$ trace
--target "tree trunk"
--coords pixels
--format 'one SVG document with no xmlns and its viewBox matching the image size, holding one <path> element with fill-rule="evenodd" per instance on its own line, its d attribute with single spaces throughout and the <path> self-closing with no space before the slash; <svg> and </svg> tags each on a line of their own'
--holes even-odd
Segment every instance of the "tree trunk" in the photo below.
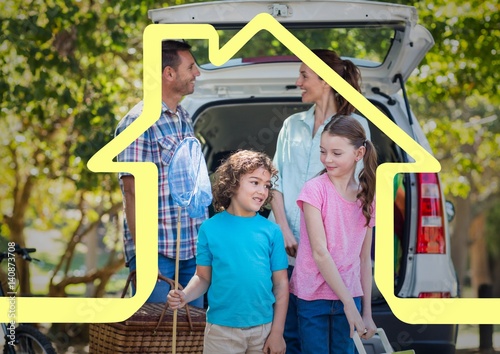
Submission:
<svg viewBox="0 0 500 354">
<path fill-rule="evenodd" d="M 96 289 L 97 296 L 102 297 L 104 294 L 105 287 L 111 276 L 124 266 L 124 259 L 123 255 L 121 255 L 102 268 L 89 272 L 82 276 L 66 276 L 57 283 L 53 282 L 49 285 L 49 297 L 66 297 L 66 287 L 70 285 L 83 284 L 87 284 L 99 280 L 99 284 Z"/>
<path fill-rule="evenodd" d="M 20 214 L 16 213 L 11 217 L 4 218 L 7 222 L 10 232 L 10 241 L 15 243 L 22 247 L 26 247 L 24 233 L 24 213 Z M 18 296 L 31 295 L 29 262 L 26 261 L 19 257 L 17 257 L 15 263 L 17 275 L 17 280 L 19 287 L 19 291 Z"/>
<path fill-rule="evenodd" d="M 455 201 L 455 206 L 456 212 L 454 230 L 451 240 L 451 254 L 459 282 L 460 292 L 461 294 L 464 287 L 466 278 L 468 255 L 468 242 L 469 240 L 468 231 L 470 227 L 471 209 L 470 200 L 458 198 Z"/>
<path fill-rule="evenodd" d="M 488 262 L 488 249 L 485 234 L 485 228 L 486 218 L 483 212 L 473 219 L 470 229 L 470 237 L 471 241 L 470 254 L 470 265 L 472 286 L 479 298 L 492 298 L 492 280 Z M 479 330 L 480 350 L 485 351 L 491 350 L 493 347 L 492 343 L 493 329 L 493 324 L 479 324 Z"/>
<path fill-rule="evenodd" d="M 112 276 L 117 272 L 123 268 L 125 264 L 124 257 L 123 253 L 120 253 L 117 257 L 108 263 L 102 270 L 100 274 L 100 281 L 98 285 L 95 289 L 94 297 L 99 298 L 104 297 L 105 295 L 106 286 Z"/>
<path fill-rule="evenodd" d="M 479 324 L 479 348 L 481 352 L 486 351 L 491 351 L 493 348 L 493 324 Z M 478 298 L 492 298 L 492 284 L 480 284 L 478 290 Z"/>
<path fill-rule="evenodd" d="M 91 232 L 90 231 L 83 241 L 86 246 L 88 251 L 86 252 L 85 261 L 87 272 L 91 272 L 97 270 L 98 252 L 98 237 L 97 232 L 98 228 L 94 228 Z M 86 291 L 85 293 L 86 297 L 90 297 L 94 296 L 95 292 L 95 286 L 94 282 L 90 282 L 86 284 Z"/>
<path fill-rule="evenodd" d="M 13 189 L 13 197 L 14 201 L 11 214 L 3 217 L 10 231 L 10 241 L 14 242 L 21 247 L 26 247 L 24 231 L 25 227 L 25 217 L 32 191 L 36 183 L 34 177 L 30 175 L 24 177 L 20 174 L 16 164 L 15 175 L 16 179 L 14 188 Z M 16 265 L 16 269 L 18 277 L 19 291 L 18 296 L 31 295 L 30 279 L 29 262 L 22 260 L 19 257 Z M 16 160 L 15 152 L 13 152 L 13 159 Z"/>
<path fill-rule="evenodd" d="M 494 259 L 493 262 L 493 280 L 494 278 L 493 287 L 493 297 L 496 298 L 500 298 L 500 260 L 498 259 Z"/>
<path fill-rule="evenodd" d="M 470 228 L 470 259 L 471 281 L 472 288 L 478 293 L 480 285 L 492 285 L 492 280 L 488 260 L 488 249 L 485 236 L 485 225 L 486 219 L 484 214 L 479 214 L 472 222 Z"/>
</svg>

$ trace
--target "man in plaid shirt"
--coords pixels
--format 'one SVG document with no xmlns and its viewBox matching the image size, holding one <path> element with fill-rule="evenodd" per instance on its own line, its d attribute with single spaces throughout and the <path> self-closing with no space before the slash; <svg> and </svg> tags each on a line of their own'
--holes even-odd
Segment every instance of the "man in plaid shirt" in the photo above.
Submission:
<svg viewBox="0 0 500 354">
<path fill-rule="evenodd" d="M 119 162 L 152 162 L 156 164 L 158 172 L 158 268 L 160 273 L 169 278 L 174 278 L 175 266 L 178 208 L 170 194 L 168 182 L 168 166 L 177 146 L 184 138 L 194 136 L 192 122 L 187 112 L 179 103 L 185 95 L 193 93 L 196 78 L 200 74 L 190 50 L 190 45 L 182 41 L 167 40 L 162 43 L 162 113 L 158 120 L 129 146 L 117 156 Z M 203 218 L 192 219 L 188 216 L 186 208 L 182 208 L 181 221 L 181 233 L 179 271 L 179 283 L 185 287 L 196 271 L 196 249 L 197 233 L 200 225 L 208 216 L 208 211 Z M 136 269 L 135 246 L 136 229 L 135 224 L 135 195 L 134 176 L 127 173 L 119 173 L 120 184 L 124 198 L 125 219 L 124 224 L 124 244 L 126 263 L 131 272 Z M 116 129 L 115 135 L 121 134 L 142 112 L 143 104 L 142 100 L 120 121 Z M 170 286 L 162 281 L 157 283 L 147 302 L 165 302 Z M 190 303 L 203 308 L 203 297 Z"/>
</svg>

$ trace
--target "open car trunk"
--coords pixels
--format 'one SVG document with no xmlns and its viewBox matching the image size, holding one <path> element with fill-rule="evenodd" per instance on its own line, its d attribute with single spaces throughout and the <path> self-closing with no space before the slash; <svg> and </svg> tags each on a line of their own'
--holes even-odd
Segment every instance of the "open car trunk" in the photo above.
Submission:
<svg viewBox="0 0 500 354">
<path fill-rule="evenodd" d="M 274 156 L 277 138 L 284 120 L 293 113 L 306 110 L 311 106 L 301 102 L 300 97 L 259 98 L 218 100 L 201 106 L 192 114 L 196 136 L 202 143 L 209 173 L 213 173 L 219 165 L 230 153 L 239 149 L 252 149 L 266 152 L 270 157 Z M 439 353 L 450 354 L 454 353 L 457 326 L 439 325 L 411 325 L 397 320 L 373 281 L 372 296 L 372 310 L 375 323 L 382 325 L 390 337 L 391 343 L 395 350 L 415 349 L 417 353 Z M 410 224 L 415 218 L 410 215 L 417 202 L 414 174 L 405 174 L 401 181 L 404 190 L 403 201 L 405 205 L 406 214 L 398 213 L 396 206 L 394 229 L 402 235 L 395 243 L 394 259 L 395 265 L 395 287 L 394 291 L 397 296 L 408 296 L 404 292 L 405 276 L 412 273 L 407 267 L 408 252 L 412 238 L 411 233 L 415 226 Z M 405 152 L 368 120 L 372 140 L 377 150 L 379 164 L 386 162 L 409 162 Z M 371 102 L 384 112 L 389 118 L 393 119 L 383 103 L 374 100 Z M 375 348 L 370 346 L 377 341 L 364 343 L 368 353 L 376 353 Z M 269 208 L 261 212 L 265 217 L 270 213 Z M 429 352 L 429 343 L 433 343 L 433 350 Z M 418 338 L 425 338 L 424 342 Z"/>
<path fill-rule="evenodd" d="M 249 149 L 263 151 L 273 158 L 275 151 L 277 139 L 284 120 L 294 113 L 308 110 L 311 105 L 301 102 L 299 98 L 254 98 L 250 99 L 243 99 L 223 100 L 201 106 L 193 116 L 195 135 L 202 143 L 209 173 L 213 173 L 224 159 L 237 149 Z M 368 121 L 372 141 L 377 149 L 379 164 L 386 162 L 406 162 L 405 153 L 377 127 Z M 408 229 L 404 224 L 405 216 L 395 214 L 395 228 L 402 234 Z M 401 260 L 405 248 L 404 241 L 398 246 L 401 250 L 395 253 L 395 264 L 405 266 Z M 373 302 L 384 301 L 375 287 L 373 294 Z M 399 278 L 399 271 L 396 275 L 396 284 L 400 283 Z M 267 217 L 270 210 L 266 209 L 262 214 Z M 402 241 L 409 238 L 402 236 Z M 383 110 L 383 106 L 378 107 Z"/>
</svg>

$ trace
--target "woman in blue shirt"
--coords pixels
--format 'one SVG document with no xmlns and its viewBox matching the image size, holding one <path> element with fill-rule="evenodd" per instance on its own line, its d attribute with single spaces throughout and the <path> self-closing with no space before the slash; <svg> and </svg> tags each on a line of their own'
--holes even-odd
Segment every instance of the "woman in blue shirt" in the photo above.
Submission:
<svg viewBox="0 0 500 354">
<path fill-rule="evenodd" d="M 351 115 L 361 123 L 367 135 L 370 140 L 370 131 L 366 119 L 354 113 L 355 107 L 337 92 L 325 81 L 306 65 L 302 63 L 299 70 L 299 77 L 295 83 L 302 91 L 302 102 L 314 104 L 308 111 L 296 113 L 285 120 L 278 137 L 276 151 L 273 162 L 278 171 L 278 183 L 273 187 L 272 212 L 269 218 L 278 223 L 284 236 L 285 245 L 289 263 L 288 276 L 292 273 L 300 237 L 300 211 L 296 203 L 297 198 L 305 182 L 318 174 L 324 168 L 321 163 L 319 150 L 321 133 L 325 125 L 336 115 Z M 350 61 L 341 59 L 334 51 L 321 49 L 312 51 L 355 89 L 360 92 L 360 72 L 356 65 Z M 291 293 L 285 328 L 285 338 L 287 345 L 287 353 L 300 353 L 300 339 L 298 335 L 297 315 L 295 304 L 297 299 Z M 362 167 L 362 162 L 358 162 L 356 176 Z"/>
</svg>

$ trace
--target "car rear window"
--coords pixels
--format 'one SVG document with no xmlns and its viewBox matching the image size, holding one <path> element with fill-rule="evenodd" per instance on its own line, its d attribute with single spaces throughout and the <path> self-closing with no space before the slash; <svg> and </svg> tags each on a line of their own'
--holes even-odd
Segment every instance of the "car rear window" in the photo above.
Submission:
<svg viewBox="0 0 500 354">
<path fill-rule="evenodd" d="M 331 49 L 338 52 L 342 57 L 359 59 L 360 66 L 375 67 L 383 63 L 390 48 L 397 28 L 393 26 L 382 27 L 366 26 L 365 27 L 337 28 L 292 28 L 288 30 L 310 49 Z M 268 31 L 260 31 L 233 57 L 243 59 L 239 61 L 232 60 L 230 65 L 244 65 L 251 63 L 274 61 L 288 61 L 293 60 L 294 54 Z M 209 63 L 208 54 L 208 40 L 189 40 L 194 55 L 200 66 Z M 239 31 L 236 29 L 218 29 L 221 47 L 229 41 Z"/>
</svg>

